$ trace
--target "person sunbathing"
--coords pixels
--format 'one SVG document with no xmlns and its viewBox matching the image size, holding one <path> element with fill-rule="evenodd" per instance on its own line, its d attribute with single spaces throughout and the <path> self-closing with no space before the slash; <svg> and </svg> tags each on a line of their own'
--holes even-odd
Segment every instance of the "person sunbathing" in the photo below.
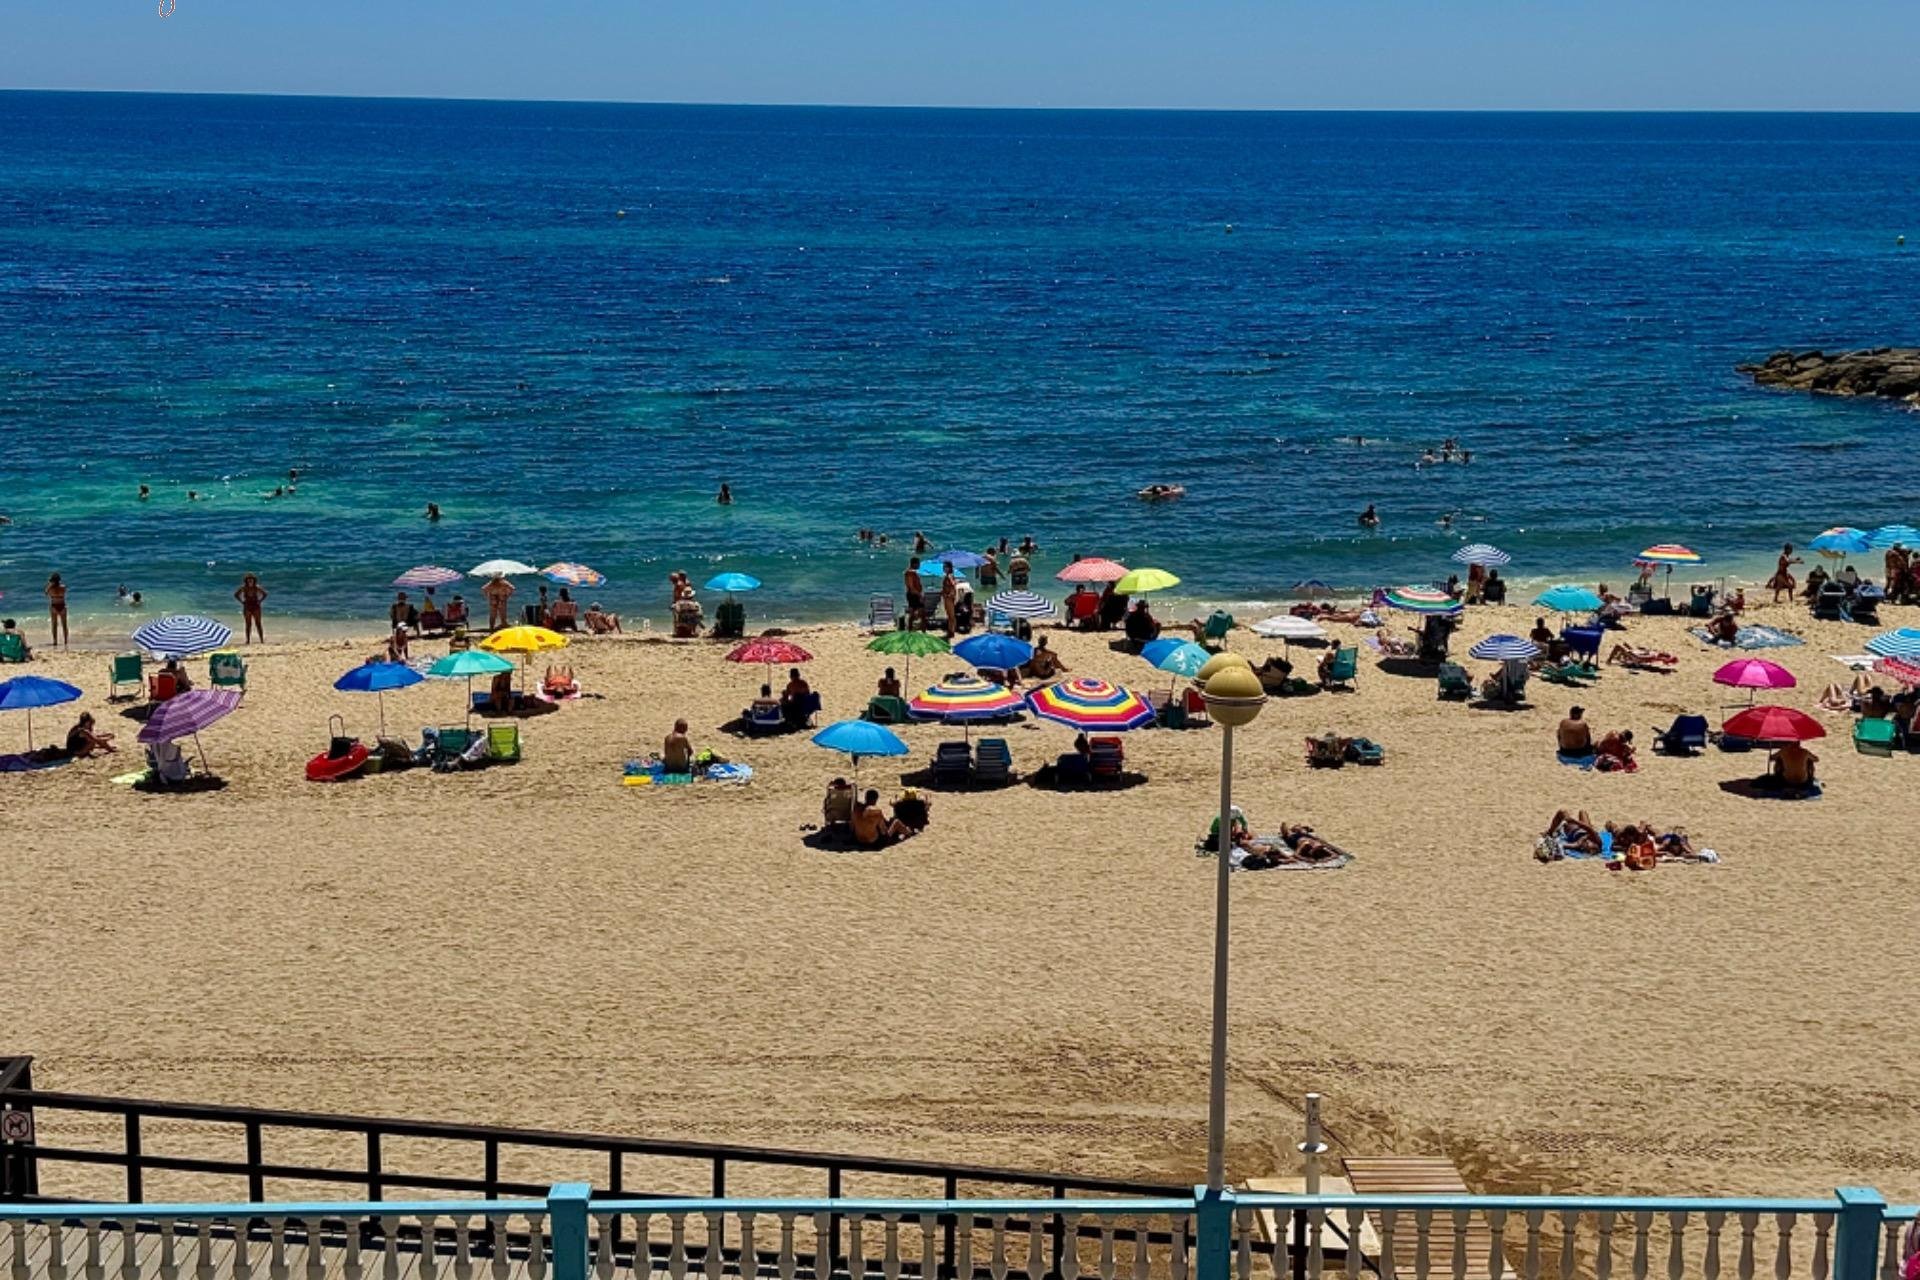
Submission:
<svg viewBox="0 0 1920 1280">
<path fill-rule="evenodd" d="M 548 665 L 542 683 L 542 691 L 552 698 L 563 698 L 577 695 L 580 691 L 580 686 L 570 666 L 559 668 Z"/>
<path fill-rule="evenodd" d="M 1537 617 L 1536 622 L 1529 633 L 1529 639 L 1539 646 L 1549 645 L 1556 637 L 1554 632 L 1545 622 L 1544 617 Z"/>
<path fill-rule="evenodd" d="M 187 692 L 193 688 L 193 682 L 177 658 L 168 657 L 159 674 L 171 676 L 176 694 Z"/>
<path fill-rule="evenodd" d="M 1677 657 L 1669 653 L 1625 642 L 1618 642 L 1610 650 L 1607 661 L 1611 664 L 1631 666 L 1652 666 L 1677 664 Z"/>
<path fill-rule="evenodd" d="M 395 626 L 389 640 L 387 661 L 393 663 L 405 662 L 409 655 L 409 632 L 404 624 Z"/>
<path fill-rule="evenodd" d="M 760 687 L 759 694 L 750 705 L 749 717 L 755 719 L 772 717 L 781 714 L 782 706 L 781 700 L 773 695 L 770 685 L 763 683 Z"/>
<path fill-rule="evenodd" d="M 1415 643 L 1390 636 L 1384 626 L 1375 630 L 1375 640 L 1380 653 L 1385 656 L 1412 657 L 1417 655 L 1419 649 Z M 1329 657 L 1323 657 L 1322 662 L 1324 679 L 1324 667 L 1329 664 Z"/>
<path fill-rule="evenodd" d="M 1310 862 L 1325 861 L 1339 856 L 1341 851 L 1316 835 L 1311 825 L 1282 823 L 1279 834 L 1284 845 L 1297 859 Z"/>
<path fill-rule="evenodd" d="M 1570 709 L 1568 716 L 1562 720 L 1557 728 L 1557 748 L 1560 754 L 1575 757 L 1587 757 L 1595 753 L 1591 725 L 1584 720 L 1584 708 L 1576 705 Z"/>
<path fill-rule="evenodd" d="M 1595 828 L 1585 810 L 1572 813 L 1560 808 L 1556 813 L 1543 834 L 1548 840 L 1557 841 L 1563 848 L 1587 854 L 1597 854 L 1601 847 L 1599 831 Z"/>
<path fill-rule="evenodd" d="M 688 733 L 688 722 L 683 718 L 675 721 L 672 731 L 665 738 L 661 755 L 663 766 L 666 772 L 672 774 L 686 774 L 691 772 L 694 753 Z"/>
<path fill-rule="evenodd" d="M 1633 771 L 1637 768 L 1632 730 L 1617 730 L 1605 734 L 1595 746 L 1596 768 L 1602 771 Z"/>
<path fill-rule="evenodd" d="M 1283 688 L 1289 685 L 1293 674 L 1293 664 L 1284 658 L 1270 657 L 1253 670 L 1264 688 Z"/>
<path fill-rule="evenodd" d="M 1783 745 L 1776 753 L 1767 775 L 1775 787 L 1796 790 L 1805 790 L 1812 787 L 1815 781 L 1815 770 L 1819 757 L 1798 742 Z"/>
<path fill-rule="evenodd" d="M 1729 645 L 1738 642 L 1739 625 L 1732 611 L 1722 611 L 1711 620 L 1707 628 L 1709 638 L 1714 641 Z"/>
<path fill-rule="evenodd" d="M 445 624 L 449 627 L 464 625 L 469 621 L 469 615 L 468 608 L 462 596 L 455 594 L 445 609 L 444 618 Z"/>
<path fill-rule="evenodd" d="M 618 615 L 606 612 L 598 602 L 593 602 L 582 617 L 582 621 L 589 634 L 601 635 L 622 632 L 621 622 Z"/>
<path fill-rule="evenodd" d="M 863 847 L 880 848 L 911 836 L 912 831 L 904 822 L 887 816 L 879 809 L 879 792 L 870 789 L 866 792 L 862 802 L 854 807 L 850 821 L 855 842 Z"/>
<path fill-rule="evenodd" d="M 1230 808 L 1229 839 L 1233 846 L 1244 848 L 1248 846 L 1251 840 L 1249 824 L 1243 811 L 1239 806 L 1235 805 Z M 1219 852 L 1219 820 L 1216 815 L 1211 822 L 1202 847 L 1208 851 Z"/>
<path fill-rule="evenodd" d="M 505 713 L 512 711 L 514 703 L 513 672 L 503 671 L 495 675 L 490 684 L 487 705 L 490 712 Z"/>
<path fill-rule="evenodd" d="M 1319 737 L 1308 739 L 1309 749 L 1313 759 L 1336 763 L 1344 761 L 1352 740 L 1330 730 Z"/>
</svg>

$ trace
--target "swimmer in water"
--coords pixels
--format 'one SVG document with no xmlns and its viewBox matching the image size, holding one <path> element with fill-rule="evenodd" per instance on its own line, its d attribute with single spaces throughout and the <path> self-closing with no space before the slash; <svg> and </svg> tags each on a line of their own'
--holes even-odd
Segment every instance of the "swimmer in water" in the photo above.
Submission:
<svg viewBox="0 0 1920 1280">
<path fill-rule="evenodd" d="M 1419 465 L 1424 466 L 1434 465 L 1440 460 L 1431 447 L 1423 450 L 1419 460 Z"/>
<path fill-rule="evenodd" d="M 1362 527 L 1370 529 L 1377 528 L 1380 523 L 1375 504 L 1369 503 L 1357 520 Z"/>
<path fill-rule="evenodd" d="M 1463 449 L 1459 453 L 1459 461 L 1463 464 L 1470 464 L 1472 460 L 1472 454 L 1471 450 Z"/>
<path fill-rule="evenodd" d="M 429 522 L 438 522 L 441 518 L 441 511 L 437 503 L 433 502 L 429 502 L 426 506 L 425 517 Z"/>
<path fill-rule="evenodd" d="M 720 485 L 716 500 L 718 505 L 732 505 L 733 499 L 728 482 Z"/>
<path fill-rule="evenodd" d="M 1451 529 L 1454 523 L 1455 513 L 1449 512 L 1443 514 L 1436 520 L 1436 524 L 1443 529 Z"/>
<path fill-rule="evenodd" d="M 297 482 L 298 474 L 297 468 L 289 468 L 287 483 L 290 488 Z"/>
<path fill-rule="evenodd" d="M 145 501 L 149 499 L 151 491 L 149 486 L 143 483 L 139 485 L 138 492 L 138 500 Z"/>
<path fill-rule="evenodd" d="M 284 486 L 276 486 L 275 490 L 264 496 L 268 500 L 276 499 L 284 496 Z"/>
<path fill-rule="evenodd" d="M 190 490 L 187 495 L 188 502 L 195 502 L 201 500 L 197 490 Z"/>
<path fill-rule="evenodd" d="M 927 540 L 922 531 L 916 531 L 914 535 L 913 544 L 913 549 L 916 554 L 928 552 L 930 545 Z"/>
</svg>

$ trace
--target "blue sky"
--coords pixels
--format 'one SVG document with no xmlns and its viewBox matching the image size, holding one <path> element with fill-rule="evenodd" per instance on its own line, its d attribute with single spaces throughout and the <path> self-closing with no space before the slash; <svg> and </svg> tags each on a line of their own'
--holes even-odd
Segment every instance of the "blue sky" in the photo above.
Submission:
<svg viewBox="0 0 1920 1280">
<path fill-rule="evenodd" d="M 938 4 L 900 0 L 180 0 L 172 17 L 158 18 L 153 0 L 0 0 L 0 87 L 663 101 L 1075 107 L 1920 110 L 1911 52 L 1920 42 L 1920 0 L 1744 0 L 1129 0 L 982 0 Z"/>
</svg>

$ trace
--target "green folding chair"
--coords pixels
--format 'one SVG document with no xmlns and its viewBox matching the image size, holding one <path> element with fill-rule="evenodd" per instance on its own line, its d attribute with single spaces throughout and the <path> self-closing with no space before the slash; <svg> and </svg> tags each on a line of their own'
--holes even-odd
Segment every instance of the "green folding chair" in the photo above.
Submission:
<svg viewBox="0 0 1920 1280">
<path fill-rule="evenodd" d="M 16 632 L 0 633 L 0 663 L 23 663 L 27 661 L 27 648 L 25 636 Z"/>
<path fill-rule="evenodd" d="M 236 687 L 245 692 L 247 680 L 245 663 L 239 654 L 231 651 L 220 651 L 211 655 L 209 662 L 209 680 L 214 687 Z"/>
<path fill-rule="evenodd" d="M 490 725 L 487 730 L 488 754 L 490 760 L 516 764 L 521 758 L 520 730 L 516 723 Z"/>
<path fill-rule="evenodd" d="M 125 696 L 138 697 L 145 687 L 142 655 L 136 652 L 117 655 L 113 658 L 110 674 L 110 699 L 119 697 L 119 686 L 130 683 L 134 688 L 132 693 Z"/>
</svg>

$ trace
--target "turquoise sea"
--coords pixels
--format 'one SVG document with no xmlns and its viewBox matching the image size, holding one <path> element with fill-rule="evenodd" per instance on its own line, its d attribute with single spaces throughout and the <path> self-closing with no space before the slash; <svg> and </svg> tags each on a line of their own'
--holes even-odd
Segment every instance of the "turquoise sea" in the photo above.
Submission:
<svg viewBox="0 0 1920 1280">
<path fill-rule="evenodd" d="M 1031 533 L 1047 571 L 1076 550 L 1174 570 L 1195 602 L 1277 601 L 1302 576 L 1356 586 L 1442 577 L 1463 538 L 1500 544 L 1520 579 L 1622 577 L 1641 545 L 1679 539 L 1706 553 L 1709 572 L 1746 570 L 1831 523 L 1920 522 L 1919 418 L 1902 407 L 1766 393 L 1732 369 L 1775 348 L 1913 342 L 1920 281 L 1920 117 L 1839 115 L 1281 114 L 804 109 L 0 93 L 0 514 L 0 610 L 33 619 L 50 569 L 70 581 L 78 630 L 123 630 L 115 584 L 139 588 L 153 605 L 231 612 L 239 573 L 260 572 L 276 614 L 347 620 L 382 618 L 392 576 L 421 561 L 465 568 L 488 556 L 585 561 L 610 575 L 609 606 L 662 617 L 668 569 L 738 568 L 764 578 L 757 619 L 852 618 L 869 590 L 893 587 L 912 532 L 974 548 Z M 1453 435 L 1474 462 L 1417 470 L 1420 449 Z M 1130 495 L 1152 481 L 1187 485 L 1185 500 L 1149 507 Z M 862 525 L 893 535 L 883 554 L 855 542 Z M 1371 501 L 1385 525 L 1366 535 L 1354 516 Z M 292 496 L 265 496 L 298 467 Z"/>
</svg>

